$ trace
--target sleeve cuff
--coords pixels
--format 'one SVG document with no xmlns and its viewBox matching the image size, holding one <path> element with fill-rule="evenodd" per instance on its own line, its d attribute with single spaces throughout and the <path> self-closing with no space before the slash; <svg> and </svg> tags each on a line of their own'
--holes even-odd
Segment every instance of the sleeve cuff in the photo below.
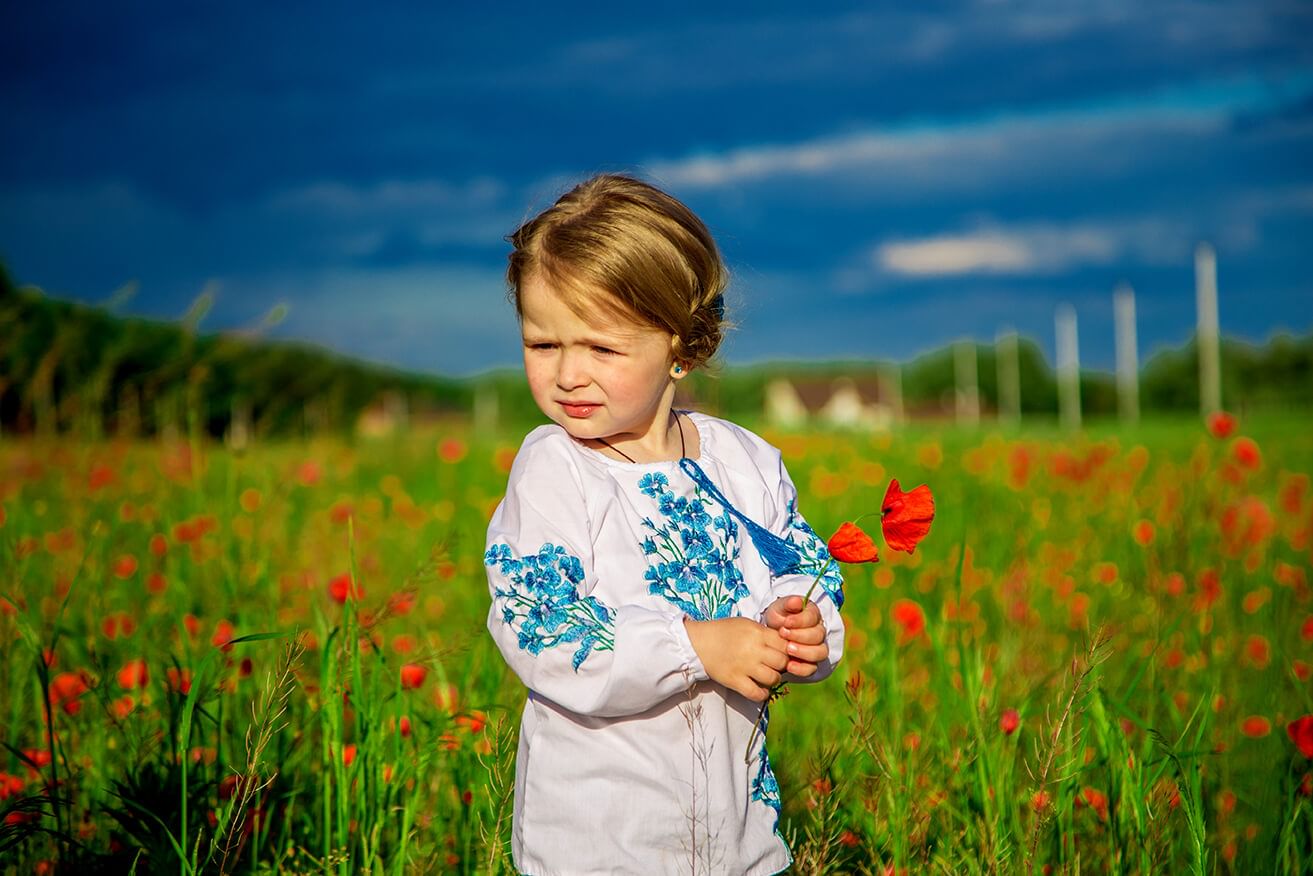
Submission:
<svg viewBox="0 0 1313 876">
<path fill-rule="evenodd" d="M 698 682 L 710 679 L 701 661 L 691 643 L 684 623 L 686 616 L 682 614 L 675 614 L 670 620 L 668 630 L 675 643 L 677 651 L 684 662 L 684 668 L 689 673 L 690 682 Z"/>
</svg>

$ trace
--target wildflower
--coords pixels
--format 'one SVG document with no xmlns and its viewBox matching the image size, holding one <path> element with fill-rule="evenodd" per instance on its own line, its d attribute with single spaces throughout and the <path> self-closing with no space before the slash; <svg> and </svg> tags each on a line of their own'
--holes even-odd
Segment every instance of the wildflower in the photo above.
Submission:
<svg viewBox="0 0 1313 876">
<path fill-rule="evenodd" d="M 1047 809 L 1051 801 L 1048 793 L 1042 789 L 1034 793 L 1030 800 L 1031 808 L 1037 813 L 1042 813 Z"/>
<path fill-rule="evenodd" d="M 363 596 L 363 589 L 358 582 L 354 582 L 349 572 L 333 578 L 329 583 L 328 588 L 330 597 L 339 604 L 345 604 L 348 600 L 359 601 Z"/>
<path fill-rule="evenodd" d="M 427 671 L 423 665 L 411 663 L 403 665 L 400 670 L 400 680 L 402 688 L 406 690 L 413 690 L 419 688 L 423 683 L 426 677 Z"/>
<path fill-rule="evenodd" d="M 1233 442 L 1231 450 L 1233 458 L 1241 468 L 1251 471 L 1255 471 L 1261 467 L 1262 458 L 1260 450 L 1256 442 L 1245 436 L 1241 436 Z"/>
<path fill-rule="evenodd" d="M 1266 667 L 1270 660 L 1270 646 L 1268 640 L 1263 635 L 1250 635 L 1246 641 L 1245 648 L 1245 654 L 1248 661 L 1253 668 L 1261 669 Z"/>
<path fill-rule="evenodd" d="M 467 448 L 465 443 L 456 438 L 448 438 L 439 443 L 437 450 L 437 454 L 444 463 L 453 464 L 460 462 L 466 456 Z"/>
<path fill-rule="evenodd" d="M 455 720 L 457 724 L 462 726 L 471 733 L 478 733 L 482 731 L 486 724 L 486 715 L 482 711 L 474 710 L 468 714 L 457 716 Z"/>
<path fill-rule="evenodd" d="M 158 558 L 163 558 L 166 554 L 168 549 L 168 545 L 166 537 L 160 533 L 154 533 L 149 540 L 149 549 L 152 555 Z"/>
<path fill-rule="evenodd" d="M 919 604 L 909 599 L 899 599 L 892 605 L 891 616 L 900 629 L 899 640 L 899 645 L 904 645 L 916 638 L 924 632 L 926 624 L 926 619 L 923 611 Z"/>
<path fill-rule="evenodd" d="M 1306 758 L 1313 759 L 1313 715 L 1305 715 L 1289 723 L 1286 729 L 1289 737 L 1299 750 Z"/>
<path fill-rule="evenodd" d="M 1006 735 L 1010 736 L 1017 730 L 1020 725 L 1020 717 L 1018 711 L 1014 708 L 1008 708 L 1001 714 L 999 722 L 1000 730 Z"/>
<path fill-rule="evenodd" d="M 212 637 L 212 644 L 225 652 L 231 651 L 233 646 L 231 641 L 234 637 L 234 628 L 232 623 L 226 619 L 222 619 L 217 622 L 215 632 Z"/>
<path fill-rule="evenodd" d="M 145 660 L 139 658 L 128 661 L 117 673 L 117 680 L 121 687 L 127 690 L 146 687 L 149 680 L 148 668 Z"/>
<path fill-rule="evenodd" d="M 845 829 L 841 834 L 838 841 L 841 845 L 851 848 L 857 846 L 861 843 L 859 836 L 851 830 Z"/>
<path fill-rule="evenodd" d="M 1077 799 L 1078 806 L 1082 801 L 1094 810 L 1100 820 L 1106 820 L 1108 815 L 1108 798 L 1104 793 L 1094 787 L 1084 787 Z"/>
<path fill-rule="evenodd" d="M 191 669 L 179 669 L 175 667 L 170 667 L 166 669 L 166 677 L 167 685 L 170 690 L 185 696 L 191 690 L 192 676 Z"/>
<path fill-rule="evenodd" d="M 72 715 L 77 714 L 81 707 L 79 697 L 90 689 L 83 673 L 64 672 L 54 677 L 51 681 L 49 690 L 53 705 L 59 705 L 66 714 Z"/>
<path fill-rule="evenodd" d="M 1250 738 L 1262 738 L 1269 735 L 1271 727 L 1270 721 L 1265 717 L 1256 715 L 1245 718 L 1241 726 L 1241 732 L 1246 736 Z"/>
<path fill-rule="evenodd" d="M 410 718 L 407 716 L 401 716 L 399 723 L 399 729 L 400 733 L 403 738 L 409 738 L 412 731 L 412 726 Z"/>
<path fill-rule="evenodd" d="M 1219 440 L 1224 440 L 1232 434 L 1236 426 L 1236 418 L 1231 414 L 1224 411 L 1217 411 L 1208 415 L 1206 422 L 1207 428 L 1211 435 Z"/>
<path fill-rule="evenodd" d="M 356 744 L 349 744 L 343 747 L 342 758 L 344 766 L 350 767 L 354 761 L 356 756 L 357 750 Z"/>
<path fill-rule="evenodd" d="M 131 577 L 136 571 L 138 567 L 138 562 L 136 558 L 129 554 L 125 554 L 118 557 L 113 566 L 113 572 L 115 576 L 121 579 L 126 579 Z"/>
<path fill-rule="evenodd" d="M 302 486 L 309 487 L 314 486 L 320 479 L 322 475 L 322 470 L 319 464 L 315 461 L 311 460 L 307 460 L 298 467 L 297 473 L 297 477 Z"/>
<path fill-rule="evenodd" d="M 836 560 L 846 563 L 878 562 L 878 550 L 872 539 L 854 523 L 844 522 L 828 542 L 828 549 Z"/>
<path fill-rule="evenodd" d="M 928 532 L 935 513 L 932 494 L 927 486 L 921 485 L 906 493 L 901 490 L 897 479 L 892 479 L 881 506 L 883 532 L 886 544 L 890 549 L 911 553 Z"/>
<path fill-rule="evenodd" d="M 1146 547 L 1153 542 L 1156 532 L 1153 522 L 1146 519 L 1141 519 L 1135 525 L 1133 529 L 1133 539 L 1142 547 Z"/>
</svg>

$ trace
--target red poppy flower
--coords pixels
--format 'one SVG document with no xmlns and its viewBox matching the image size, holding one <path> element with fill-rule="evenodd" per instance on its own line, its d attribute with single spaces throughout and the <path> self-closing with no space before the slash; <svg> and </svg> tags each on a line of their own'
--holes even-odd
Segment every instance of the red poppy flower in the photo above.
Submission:
<svg viewBox="0 0 1313 876">
<path fill-rule="evenodd" d="M 1302 754 L 1307 758 L 1313 759 L 1313 715 L 1305 715 L 1287 724 L 1287 734 Z"/>
<path fill-rule="evenodd" d="M 354 744 L 349 744 L 343 747 L 342 757 L 344 766 L 350 767 L 355 759 L 357 751 L 357 746 Z"/>
<path fill-rule="evenodd" d="M 1012 735 L 1018 728 L 1020 724 L 1020 719 L 1018 711 L 1013 708 L 1008 708 L 1001 714 L 999 722 L 1000 730 L 1006 735 Z"/>
<path fill-rule="evenodd" d="M 400 670 L 400 680 L 402 688 L 408 690 L 418 689 L 422 685 L 427 675 L 427 671 L 424 666 L 417 664 L 409 663 L 403 665 Z"/>
<path fill-rule="evenodd" d="M 1090 787 L 1084 787 L 1081 792 L 1080 797 L 1077 798 L 1077 802 L 1083 802 L 1096 812 L 1100 820 L 1106 820 L 1108 813 L 1108 798 L 1104 793 L 1097 789 Z"/>
<path fill-rule="evenodd" d="M 1206 422 L 1208 430 L 1214 437 L 1220 440 L 1224 440 L 1232 434 L 1236 426 L 1236 419 L 1232 414 L 1222 411 L 1217 411 L 1208 415 Z"/>
<path fill-rule="evenodd" d="M 844 522 L 828 542 L 828 550 L 836 560 L 846 563 L 878 562 L 878 549 L 872 539 L 854 523 Z"/>
<path fill-rule="evenodd" d="M 62 707 L 66 714 L 72 715 L 77 713 L 80 709 L 79 697 L 90 689 L 83 673 L 65 672 L 54 677 L 50 683 L 50 695 L 53 703 Z"/>
<path fill-rule="evenodd" d="M 217 622 L 215 630 L 211 640 L 213 645 L 219 648 L 225 652 L 229 652 L 233 649 L 232 640 L 234 637 L 234 627 L 232 623 L 226 619 L 222 619 Z"/>
<path fill-rule="evenodd" d="M 358 582 L 353 582 L 350 574 L 346 573 L 333 578 L 328 585 L 330 597 L 340 604 L 345 604 L 349 599 L 359 601 L 363 595 L 363 589 Z"/>
<path fill-rule="evenodd" d="M 926 625 L 925 615 L 920 605 L 912 600 L 900 599 L 893 604 L 891 611 L 892 619 L 900 628 L 899 641 L 900 645 L 906 644 L 923 633 Z"/>
<path fill-rule="evenodd" d="M 1262 459 L 1261 452 L 1257 444 L 1250 438 L 1243 436 L 1236 439 L 1232 446 L 1232 454 L 1236 462 L 1245 470 L 1256 471 L 1261 465 Z"/>
<path fill-rule="evenodd" d="M 1241 732 L 1246 736 L 1252 738 L 1262 738 L 1267 736 L 1270 732 L 1271 726 L 1270 722 L 1266 717 L 1254 715 L 1244 719 L 1241 725 Z"/>
<path fill-rule="evenodd" d="M 120 686 L 127 690 L 146 687 L 149 677 L 146 660 L 138 658 L 127 662 L 118 672 L 117 677 Z"/>
<path fill-rule="evenodd" d="M 897 479 L 892 479 L 882 504 L 882 527 L 886 545 L 891 549 L 911 553 L 928 532 L 935 513 L 933 498 L 929 486 L 922 485 L 907 493 L 901 490 Z"/>
</svg>

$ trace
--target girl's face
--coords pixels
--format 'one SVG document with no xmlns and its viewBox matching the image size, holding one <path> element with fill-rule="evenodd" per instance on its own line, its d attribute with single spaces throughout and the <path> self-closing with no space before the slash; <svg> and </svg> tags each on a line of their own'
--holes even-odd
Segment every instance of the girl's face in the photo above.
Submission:
<svg viewBox="0 0 1313 876">
<path fill-rule="evenodd" d="M 525 369 L 532 396 L 543 413 L 578 439 L 605 439 L 612 443 L 632 441 L 660 445 L 667 431 L 675 384 L 672 372 L 671 335 L 663 330 L 606 315 L 588 323 L 575 313 L 548 284 L 533 275 L 520 286 L 520 303 Z"/>
</svg>

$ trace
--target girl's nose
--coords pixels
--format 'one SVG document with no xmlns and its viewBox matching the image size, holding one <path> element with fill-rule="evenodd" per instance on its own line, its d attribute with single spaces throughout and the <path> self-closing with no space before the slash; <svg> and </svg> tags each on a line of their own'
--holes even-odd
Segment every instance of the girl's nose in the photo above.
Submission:
<svg viewBox="0 0 1313 876">
<path fill-rule="evenodd" d="M 559 388 L 563 390 L 572 390 L 586 385 L 590 382 L 583 358 L 568 351 L 561 354 L 558 366 L 556 379 Z"/>
</svg>

